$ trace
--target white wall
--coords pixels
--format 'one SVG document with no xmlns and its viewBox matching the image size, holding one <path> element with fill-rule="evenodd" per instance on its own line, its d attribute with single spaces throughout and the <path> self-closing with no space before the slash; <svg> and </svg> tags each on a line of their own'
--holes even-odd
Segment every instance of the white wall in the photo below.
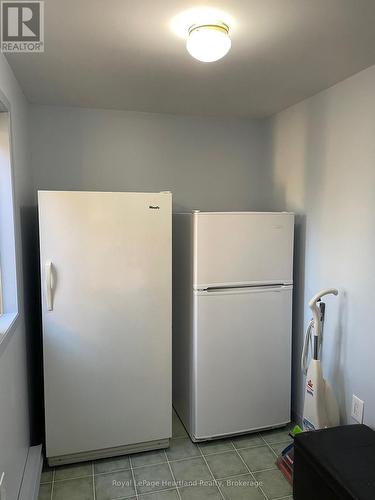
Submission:
<svg viewBox="0 0 375 500">
<path fill-rule="evenodd" d="M 303 306 L 315 292 L 324 287 L 337 287 L 340 291 L 339 298 L 327 298 L 327 320 L 325 328 L 323 360 L 325 373 L 332 382 L 340 403 L 342 422 L 350 422 L 350 405 L 353 392 L 365 401 L 365 423 L 375 428 L 375 365 L 374 361 L 375 343 L 374 313 L 375 295 L 374 279 L 375 273 L 375 70 L 374 66 L 305 101 L 277 114 L 270 122 L 270 164 L 274 185 L 274 208 L 292 210 L 298 214 L 296 270 L 296 307 L 294 341 L 294 409 L 301 415 L 303 387 L 299 364 L 303 332 L 311 313 Z"/>
<path fill-rule="evenodd" d="M 34 184 L 37 189 L 56 189 L 134 191 L 149 191 L 170 190 L 174 193 L 174 210 L 198 209 L 209 210 L 263 209 L 266 174 L 264 167 L 264 126 L 260 121 L 226 120 L 175 115 L 143 113 L 61 107 L 30 106 L 30 127 Z"/>
<path fill-rule="evenodd" d="M 27 141 L 27 104 L 23 95 L 4 56 L 0 54 L 0 90 L 5 96 L 11 106 L 12 138 L 15 191 L 15 214 L 18 275 L 18 303 L 20 315 L 12 334 L 6 340 L 0 352 L 0 475 L 4 470 L 8 500 L 13 500 L 17 498 L 29 445 L 28 393 L 26 378 L 26 350 L 23 291 L 23 269 L 21 229 L 21 218 L 24 208 L 31 204 L 32 192 L 30 174 L 28 168 Z"/>
</svg>

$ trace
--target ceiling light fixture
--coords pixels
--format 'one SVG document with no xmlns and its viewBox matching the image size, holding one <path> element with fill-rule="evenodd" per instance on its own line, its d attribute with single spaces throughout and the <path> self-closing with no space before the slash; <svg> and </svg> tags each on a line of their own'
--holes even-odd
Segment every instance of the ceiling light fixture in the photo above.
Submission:
<svg viewBox="0 0 375 500">
<path fill-rule="evenodd" d="M 186 47 L 191 56 L 202 62 L 211 62 L 219 60 L 227 54 L 231 47 L 231 40 L 229 37 L 229 26 L 224 23 L 216 23 L 214 24 L 208 24 L 192 25 L 189 29 Z"/>
</svg>

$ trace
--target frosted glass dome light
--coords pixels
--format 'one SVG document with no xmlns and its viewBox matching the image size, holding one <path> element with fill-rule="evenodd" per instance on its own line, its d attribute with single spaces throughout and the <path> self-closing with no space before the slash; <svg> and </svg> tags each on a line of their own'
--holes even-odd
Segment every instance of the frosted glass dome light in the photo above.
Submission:
<svg viewBox="0 0 375 500">
<path fill-rule="evenodd" d="M 191 56 L 202 62 L 211 62 L 219 60 L 227 54 L 231 47 L 231 41 L 229 37 L 229 27 L 223 23 L 221 24 L 216 24 L 194 25 L 190 27 L 186 47 Z"/>
</svg>

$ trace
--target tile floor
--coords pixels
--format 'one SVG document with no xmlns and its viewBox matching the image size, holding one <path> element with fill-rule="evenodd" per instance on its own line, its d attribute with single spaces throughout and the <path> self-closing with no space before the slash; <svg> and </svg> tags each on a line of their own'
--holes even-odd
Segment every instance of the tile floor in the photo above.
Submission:
<svg viewBox="0 0 375 500">
<path fill-rule="evenodd" d="M 173 438 L 169 449 L 142 453 L 122 457 L 53 468 L 45 468 L 42 474 L 39 496 L 39 500 L 205 500 L 282 500 L 292 499 L 292 491 L 290 485 L 276 467 L 275 462 L 277 455 L 290 441 L 287 429 L 277 430 L 199 444 L 192 443 L 178 417 L 174 413 L 173 420 Z"/>
</svg>

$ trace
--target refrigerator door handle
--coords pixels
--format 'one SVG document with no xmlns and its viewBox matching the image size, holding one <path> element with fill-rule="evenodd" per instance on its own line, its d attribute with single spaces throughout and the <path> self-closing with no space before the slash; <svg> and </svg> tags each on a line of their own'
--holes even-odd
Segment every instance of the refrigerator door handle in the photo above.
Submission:
<svg viewBox="0 0 375 500">
<path fill-rule="evenodd" d="M 45 264 L 45 286 L 46 296 L 47 310 L 52 312 L 53 308 L 53 288 L 54 284 L 53 275 L 52 263 L 49 259 Z"/>
<path fill-rule="evenodd" d="M 250 293 L 273 292 L 280 292 L 293 289 L 293 285 L 285 284 L 280 284 L 278 285 L 240 286 L 236 287 L 214 287 L 203 289 L 195 289 L 194 293 L 198 295 L 221 295 L 226 294 L 226 295 Z"/>
</svg>

